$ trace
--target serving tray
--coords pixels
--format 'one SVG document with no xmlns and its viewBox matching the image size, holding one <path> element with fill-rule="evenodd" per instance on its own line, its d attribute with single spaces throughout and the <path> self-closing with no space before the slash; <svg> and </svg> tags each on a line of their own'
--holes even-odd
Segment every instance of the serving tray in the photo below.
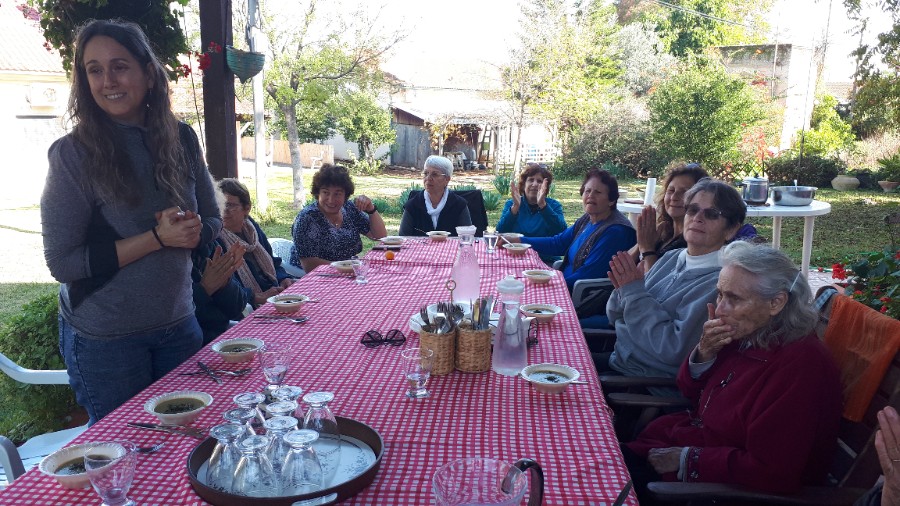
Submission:
<svg viewBox="0 0 900 506">
<path fill-rule="evenodd" d="M 209 487 L 205 482 L 206 465 L 217 442 L 215 438 L 208 438 L 195 448 L 188 457 L 187 465 L 189 478 L 192 486 L 199 496 L 215 506 L 241 506 L 245 505 L 288 506 L 300 501 L 310 501 L 306 504 L 333 504 L 344 500 L 355 495 L 368 486 L 374 479 L 378 471 L 384 450 L 382 438 L 378 432 L 368 425 L 352 419 L 341 417 L 336 417 L 342 440 L 341 464 L 334 482 L 326 488 L 314 493 L 290 496 L 260 498 L 241 496 Z"/>
</svg>

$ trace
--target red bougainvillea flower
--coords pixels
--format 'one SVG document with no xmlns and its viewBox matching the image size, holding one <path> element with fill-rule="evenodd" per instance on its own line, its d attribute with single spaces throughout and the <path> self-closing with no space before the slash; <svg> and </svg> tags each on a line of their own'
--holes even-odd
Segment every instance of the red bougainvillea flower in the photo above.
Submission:
<svg viewBox="0 0 900 506">
<path fill-rule="evenodd" d="M 883 306 L 880 308 L 880 312 L 882 313 L 886 313 L 888 311 L 888 307 L 887 306 Z"/>
<path fill-rule="evenodd" d="M 824 268 L 823 267 L 819 267 L 817 268 L 818 272 L 824 272 Z"/>
<path fill-rule="evenodd" d="M 212 62 L 211 56 L 207 53 L 197 53 L 198 69 L 204 71 L 210 67 Z"/>
<path fill-rule="evenodd" d="M 842 280 L 847 278 L 847 274 L 844 268 L 843 264 L 837 263 L 832 265 L 832 277 L 835 279 Z"/>
<path fill-rule="evenodd" d="M 885 296 L 878 299 L 882 302 L 887 303 L 891 301 L 890 297 Z"/>
<path fill-rule="evenodd" d="M 857 290 L 854 292 L 854 296 L 862 296 L 863 294 L 863 292 L 859 290 Z"/>
</svg>

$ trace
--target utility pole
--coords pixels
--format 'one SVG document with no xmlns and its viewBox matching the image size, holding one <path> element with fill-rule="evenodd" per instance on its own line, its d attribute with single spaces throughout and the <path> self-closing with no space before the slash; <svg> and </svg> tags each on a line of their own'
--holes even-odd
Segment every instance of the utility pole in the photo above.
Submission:
<svg viewBox="0 0 900 506">
<path fill-rule="evenodd" d="M 267 136 L 264 117 L 264 105 L 263 78 L 265 70 L 252 77 L 252 92 L 254 108 L 255 171 L 256 197 L 256 204 L 260 213 L 265 213 L 269 205 L 269 201 L 267 193 L 267 176 L 265 150 L 265 142 Z M 268 44 L 261 29 L 262 20 L 260 4 L 260 0 L 248 0 L 248 25 L 246 31 L 250 52 L 268 53 Z"/>
</svg>

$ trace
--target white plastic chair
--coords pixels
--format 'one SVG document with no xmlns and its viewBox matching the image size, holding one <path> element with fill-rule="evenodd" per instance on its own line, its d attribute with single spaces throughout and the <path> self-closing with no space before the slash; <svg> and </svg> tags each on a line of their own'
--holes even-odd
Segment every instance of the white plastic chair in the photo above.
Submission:
<svg viewBox="0 0 900 506">
<path fill-rule="evenodd" d="M 17 478 L 36 465 L 46 456 L 66 445 L 87 429 L 87 425 L 40 435 L 33 437 L 17 449 L 7 437 L 0 436 L 0 487 L 4 486 Z M 0 352 L 0 370 L 14 380 L 25 384 L 69 384 L 69 378 L 66 370 L 35 370 L 21 367 Z"/>
<path fill-rule="evenodd" d="M 273 255 L 282 259 L 282 266 L 288 274 L 299 279 L 306 274 L 302 268 L 290 264 L 291 253 L 294 246 L 293 241 L 282 238 L 274 238 L 269 240 L 273 250 Z"/>
</svg>

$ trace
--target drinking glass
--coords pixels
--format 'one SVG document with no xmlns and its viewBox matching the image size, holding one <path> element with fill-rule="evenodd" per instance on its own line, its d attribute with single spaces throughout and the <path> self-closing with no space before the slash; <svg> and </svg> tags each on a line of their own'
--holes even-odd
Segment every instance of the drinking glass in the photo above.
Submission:
<svg viewBox="0 0 900 506">
<path fill-rule="evenodd" d="M 133 480 L 137 459 L 137 453 L 135 445 L 128 441 L 115 441 L 110 443 L 105 443 L 101 446 L 116 449 L 116 456 L 112 456 L 107 452 L 94 452 L 90 450 L 84 455 L 84 466 L 91 484 L 94 489 L 103 501 L 102 506 L 132 506 L 137 504 L 126 496 Z"/>
<path fill-rule="evenodd" d="M 290 349 L 272 347 L 268 345 L 257 353 L 265 377 L 268 383 L 266 388 L 269 396 L 271 397 L 276 389 L 281 386 L 284 381 L 291 359 L 291 354 Z"/>
<path fill-rule="evenodd" d="M 273 392 L 273 396 L 280 401 L 294 401 L 298 403 L 298 407 L 293 415 L 295 418 L 302 419 L 303 413 L 300 412 L 299 407 L 299 400 L 304 391 L 300 386 L 281 386 Z"/>
<path fill-rule="evenodd" d="M 425 348 L 411 348 L 401 352 L 401 359 L 403 363 L 403 367 L 408 386 L 406 397 L 416 399 L 429 397 L 430 393 L 427 391 L 426 386 L 431 374 L 434 354 L 433 350 Z"/>
<path fill-rule="evenodd" d="M 296 429 L 298 425 L 298 420 L 291 416 L 274 416 L 267 420 L 264 425 L 271 442 L 266 452 L 276 474 L 280 475 L 282 463 L 289 450 L 287 443 L 282 439 L 284 435 L 291 431 Z"/>
<path fill-rule="evenodd" d="M 223 418 L 228 422 L 240 424 L 245 428 L 245 436 L 252 436 L 257 434 L 252 426 L 251 421 L 257 416 L 255 411 L 251 409 L 241 408 L 236 408 L 223 413 Z"/>
<path fill-rule="evenodd" d="M 543 471 L 538 463 L 530 459 L 521 459 L 512 465 L 502 461 L 486 458 L 465 458 L 444 465 L 435 472 L 432 481 L 437 506 L 466 506 L 476 504 L 503 506 L 519 506 L 527 490 L 529 494 L 528 506 L 543 504 Z M 530 471 L 531 484 L 526 478 L 525 471 Z"/>
<path fill-rule="evenodd" d="M 277 401 L 267 405 L 266 409 L 268 412 L 270 417 L 287 416 L 293 416 L 298 407 L 298 403 L 295 401 Z"/>
<path fill-rule="evenodd" d="M 246 425 L 228 422 L 215 426 L 210 431 L 210 435 L 218 440 L 209 460 L 206 477 L 206 484 L 212 488 L 229 493 L 232 491 L 232 486 L 235 469 L 241 455 L 240 451 L 237 445 L 240 439 L 246 435 Z"/>
<path fill-rule="evenodd" d="M 283 438 L 290 448 L 284 460 L 282 468 L 282 494 L 288 496 L 312 493 L 324 489 L 324 475 L 321 463 L 315 450 L 312 445 L 320 436 L 315 430 L 299 429 L 287 433 Z"/>
<path fill-rule="evenodd" d="M 313 444 L 322 466 L 325 483 L 330 483 L 334 477 L 340 464 L 341 450 L 341 437 L 335 416 L 327 404 L 334 399 L 334 394 L 330 392 L 313 392 L 305 395 L 302 399 L 309 407 L 303 421 L 303 429 L 315 430 L 320 436 Z"/>
<path fill-rule="evenodd" d="M 498 240 L 498 234 L 492 233 L 485 231 L 483 237 L 485 241 L 487 252 L 489 254 L 495 254 L 496 247 Z"/>
<path fill-rule="evenodd" d="M 363 259 L 359 259 L 356 255 L 352 257 L 353 263 L 353 269 L 355 277 L 356 284 L 368 284 L 367 274 L 369 267 L 367 261 Z"/>
<path fill-rule="evenodd" d="M 265 402 L 266 398 L 264 394 L 257 392 L 246 392 L 237 395 L 232 399 L 238 407 L 244 409 L 249 409 L 254 411 L 255 416 L 260 424 L 265 423 L 265 417 L 258 404 Z"/>
<path fill-rule="evenodd" d="M 256 435 L 242 439 L 239 447 L 242 454 L 235 471 L 233 486 L 233 494 L 251 497 L 274 497 L 280 495 L 279 484 L 272 465 L 267 456 L 266 451 L 270 443 L 270 438 L 266 436 Z"/>
</svg>

